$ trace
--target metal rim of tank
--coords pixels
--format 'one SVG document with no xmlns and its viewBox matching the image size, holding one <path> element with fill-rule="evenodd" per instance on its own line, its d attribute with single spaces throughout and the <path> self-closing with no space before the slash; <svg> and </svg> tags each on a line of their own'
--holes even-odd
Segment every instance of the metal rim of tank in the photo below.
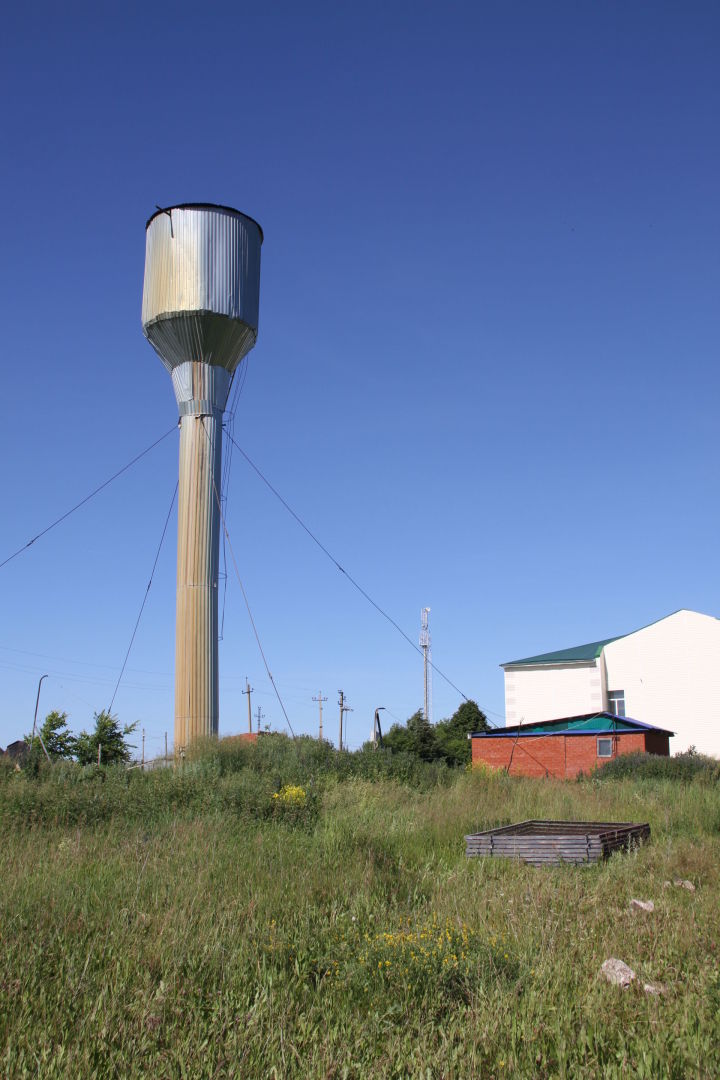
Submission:
<svg viewBox="0 0 720 1080">
<path fill-rule="evenodd" d="M 148 218 L 145 228 L 147 229 L 155 218 L 163 214 L 169 214 L 174 210 L 199 209 L 197 210 L 206 209 L 219 210 L 230 213 L 244 218 L 256 225 L 259 231 L 261 244 L 264 242 L 264 234 L 261 225 L 253 218 L 249 215 L 232 207 L 226 205 L 205 202 L 201 203 L 194 203 L 176 204 L 163 208 L 159 208 Z"/>
</svg>

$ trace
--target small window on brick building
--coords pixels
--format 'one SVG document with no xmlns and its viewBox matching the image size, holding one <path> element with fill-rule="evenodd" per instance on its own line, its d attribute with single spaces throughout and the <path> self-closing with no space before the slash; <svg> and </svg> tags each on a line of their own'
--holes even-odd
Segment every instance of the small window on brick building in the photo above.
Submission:
<svg viewBox="0 0 720 1080">
<path fill-rule="evenodd" d="M 607 738 L 599 737 L 597 740 L 597 756 L 600 758 L 608 758 L 612 757 L 612 738 Z"/>
<path fill-rule="evenodd" d="M 613 691 L 608 691 L 608 711 L 613 714 L 619 716 L 625 716 L 625 694 L 624 690 L 617 690 Z"/>
</svg>

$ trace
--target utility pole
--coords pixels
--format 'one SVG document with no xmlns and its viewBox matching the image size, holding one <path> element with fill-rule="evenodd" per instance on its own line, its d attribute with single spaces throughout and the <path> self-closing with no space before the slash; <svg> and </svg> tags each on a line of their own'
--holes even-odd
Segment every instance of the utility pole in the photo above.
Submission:
<svg viewBox="0 0 720 1080">
<path fill-rule="evenodd" d="M 167 732 L 165 732 L 165 764 L 167 767 L 168 753 L 167 736 Z"/>
<path fill-rule="evenodd" d="M 354 710 L 345 704 L 345 698 L 344 693 L 341 689 L 339 692 L 339 705 L 340 709 L 339 718 L 339 749 L 342 750 L 343 746 L 343 715 L 344 713 L 353 711 Z"/>
<path fill-rule="evenodd" d="M 143 727 L 142 732 L 142 750 L 141 767 L 141 771 L 144 771 L 145 759 L 145 730 Z"/>
<path fill-rule="evenodd" d="M 258 705 L 256 716 L 256 730 L 259 734 L 260 729 L 261 720 L 265 718 L 265 714 L 263 714 L 262 710 L 260 705 Z"/>
<path fill-rule="evenodd" d="M 253 690 L 249 683 L 249 681 L 246 676 L 246 690 L 242 691 L 242 695 L 247 695 L 248 699 L 248 732 L 252 734 L 252 724 L 251 701 L 251 694 Z"/>
<path fill-rule="evenodd" d="M 47 673 L 41 676 L 38 684 L 36 702 L 34 718 L 33 729 L 31 740 L 31 746 L 34 741 L 36 726 L 40 693 L 41 686 L 42 682 L 48 677 Z"/>
<path fill-rule="evenodd" d="M 430 701 L 431 695 L 430 670 L 429 670 L 431 646 L 429 629 L 428 624 L 429 607 L 426 607 L 421 610 L 421 628 L 419 644 L 423 653 L 424 667 L 424 703 L 423 714 L 426 722 L 430 722 L 431 718 L 431 708 Z"/>
<path fill-rule="evenodd" d="M 319 691 L 318 696 L 311 699 L 315 702 L 318 702 L 319 706 L 319 733 L 318 737 L 321 742 L 323 739 L 323 702 L 328 700 L 327 697 L 323 697 L 321 691 Z"/>
<path fill-rule="evenodd" d="M 381 711 L 385 711 L 385 707 L 378 707 L 375 711 L 374 715 L 373 732 L 372 740 L 374 748 L 377 748 L 378 744 L 382 747 L 383 745 L 383 740 L 380 722 L 379 713 Z"/>
</svg>

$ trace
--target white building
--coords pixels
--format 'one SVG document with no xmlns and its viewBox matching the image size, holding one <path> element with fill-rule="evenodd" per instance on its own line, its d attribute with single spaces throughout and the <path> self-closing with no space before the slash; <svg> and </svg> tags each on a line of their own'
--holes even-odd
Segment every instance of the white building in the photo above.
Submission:
<svg viewBox="0 0 720 1080">
<path fill-rule="evenodd" d="M 502 664 L 505 674 L 506 725 L 521 724 L 608 711 L 676 732 L 672 752 L 682 752 L 693 746 L 700 752 L 720 757 L 720 619 L 687 610 L 681 610 L 630 634 Z"/>
</svg>

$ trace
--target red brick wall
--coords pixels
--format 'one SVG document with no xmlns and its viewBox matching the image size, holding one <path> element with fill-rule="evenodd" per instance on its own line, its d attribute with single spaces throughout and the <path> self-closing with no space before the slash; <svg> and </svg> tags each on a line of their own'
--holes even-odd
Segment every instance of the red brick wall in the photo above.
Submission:
<svg viewBox="0 0 720 1080">
<path fill-rule="evenodd" d="M 540 777 L 573 778 L 581 772 L 590 772 L 595 766 L 604 764 L 608 759 L 598 759 L 597 754 L 597 735 L 549 735 L 545 736 L 520 736 L 517 740 L 507 737 L 485 737 L 472 739 L 472 765 L 484 764 L 494 768 L 510 769 L 510 774 Z M 668 737 L 649 732 L 616 734 L 613 756 L 640 751 L 668 754 Z"/>
</svg>

